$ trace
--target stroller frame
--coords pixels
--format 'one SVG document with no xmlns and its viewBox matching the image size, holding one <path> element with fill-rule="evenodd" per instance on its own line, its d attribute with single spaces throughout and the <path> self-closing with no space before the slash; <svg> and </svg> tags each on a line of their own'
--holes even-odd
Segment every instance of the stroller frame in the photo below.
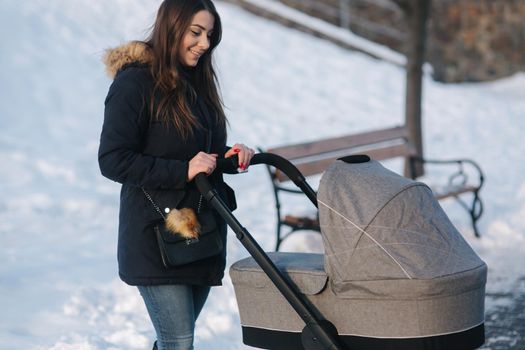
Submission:
<svg viewBox="0 0 525 350">
<path fill-rule="evenodd" d="M 286 300 L 304 322 L 305 326 L 300 334 L 288 334 L 295 344 L 296 348 L 302 348 L 306 350 L 331 349 L 388 349 L 392 350 L 431 349 L 472 349 L 478 347 L 484 343 L 484 324 L 462 332 L 419 338 L 396 339 L 392 338 L 371 338 L 364 336 L 343 336 L 339 335 L 336 328 L 330 321 L 322 319 L 304 295 L 298 291 L 264 251 L 249 232 L 242 226 L 219 196 L 217 191 L 211 186 L 205 174 L 201 173 L 196 176 L 195 181 L 200 192 L 217 211 L 235 233 L 238 239 Z M 277 155 L 269 153 L 257 153 L 251 160 L 251 165 L 264 164 L 273 166 L 284 172 L 305 194 L 317 208 L 317 195 L 297 168 L 287 160 Z M 248 345 L 279 349 L 279 339 L 271 332 L 242 326 L 246 344 L 246 337 L 262 338 L 266 340 L 261 344 L 252 343 Z M 237 157 L 218 160 L 217 171 L 233 174 L 237 173 Z M 369 161 L 369 156 L 346 156 L 345 161 L 358 163 Z"/>
</svg>

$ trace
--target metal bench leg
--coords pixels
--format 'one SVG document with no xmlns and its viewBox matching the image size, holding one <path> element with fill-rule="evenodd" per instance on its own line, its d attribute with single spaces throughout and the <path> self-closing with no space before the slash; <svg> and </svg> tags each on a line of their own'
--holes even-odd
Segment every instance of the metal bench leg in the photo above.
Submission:
<svg viewBox="0 0 525 350">
<path fill-rule="evenodd" d="M 281 233 L 281 223 L 280 218 L 278 218 L 277 227 L 277 231 L 276 229 L 277 234 L 276 237 L 277 239 L 275 249 L 276 252 L 279 251 L 280 246 L 282 242 Z"/>
<path fill-rule="evenodd" d="M 473 194 L 474 198 L 473 198 L 471 206 L 467 205 L 464 201 L 457 196 L 453 197 L 458 201 L 458 203 L 462 205 L 469 214 L 471 219 L 473 229 L 475 237 L 480 238 L 480 234 L 477 226 L 477 222 L 481 216 L 483 212 L 483 204 L 479 196 L 478 191 L 474 191 Z"/>
<path fill-rule="evenodd" d="M 479 197 L 478 191 L 474 191 L 474 197 L 472 205 L 471 210 L 469 210 L 472 220 L 472 224 L 474 231 L 475 236 L 479 239 L 480 235 L 477 225 L 477 222 L 481 216 L 483 212 L 483 204 L 480 198 Z"/>
</svg>

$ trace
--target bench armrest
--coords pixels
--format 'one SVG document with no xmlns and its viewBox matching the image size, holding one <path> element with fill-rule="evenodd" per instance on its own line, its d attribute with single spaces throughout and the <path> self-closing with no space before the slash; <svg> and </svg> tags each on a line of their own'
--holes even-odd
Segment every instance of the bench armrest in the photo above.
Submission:
<svg viewBox="0 0 525 350">
<path fill-rule="evenodd" d="M 448 186 L 452 187 L 467 186 L 469 181 L 469 174 L 475 174 L 477 178 L 477 184 L 472 186 L 474 186 L 478 192 L 484 184 L 484 175 L 479 165 L 475 161 L 468 159 L 429 159 L 415 156 L 417 157 L 411 157 L 412 167 L 414 163 L 445 165 L 457 165 L 456 170 L 448 178 Z"/>
</svg>

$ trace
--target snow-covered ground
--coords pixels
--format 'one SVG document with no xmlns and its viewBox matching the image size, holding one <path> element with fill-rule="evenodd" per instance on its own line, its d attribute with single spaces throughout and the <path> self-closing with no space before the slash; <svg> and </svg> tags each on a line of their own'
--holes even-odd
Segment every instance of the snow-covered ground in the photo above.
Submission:
<svg viewBox="0 0 525 350">
<path fill-rule="evenodd" d="M 3 0 L 0 4 L 1 55 L 0 144 L 0 349 L 148 349 L 155 337 L 138 292 L 118 280 L 116 268 L 116 239 L 119 185 L 100 176 L 96 156 L 103 113 L 103 101 L 110 83 L 99 60 L 104 49 L 132 39 L 144 38 L 160 1 L 156 0 Z M 398 124 L 403 122 L 404 71 L 390 63 L 380 62 L 254 16 L 226 3 L 217 3 L 224 25 L 223 41 L 217 51 L 217 65 L 230 122 L 230 140 L 265 147 Z M 424 77 L 424 134 L 426 155 L 433 158 L 471 157 L 482 165 L 487 181 L 482 193 L 486 209 L 480 223 L 483 239 L 474 239 L 466 212 L 452 200 L 441 203 L 455 224 L 489 266 L 487 310 L 511 304 L 515 295 L 525 293 L 523 267 L 525 263 L 525 141 L 525 73 L 495 82 L 476 84 L 443 85 Z M 227 177 L 238 196 L 237 216 L 266 250 L 273 249 L 275 221 L 271 188 L 265 169 L 252 167 L 248 174 Z M 235 297 L 229 278 L 225 278 L 223 288 L 214 288 L 197 326 L 196 349 L 243 349 Z M 284 250 L 317 250 L 320 236 L 306 233 L 286 240 Z M 232 234 L 228 244 L 229 264 L 248 255 Z M 307 209 L 308 203 L 293 203 Z"/>
</svg>

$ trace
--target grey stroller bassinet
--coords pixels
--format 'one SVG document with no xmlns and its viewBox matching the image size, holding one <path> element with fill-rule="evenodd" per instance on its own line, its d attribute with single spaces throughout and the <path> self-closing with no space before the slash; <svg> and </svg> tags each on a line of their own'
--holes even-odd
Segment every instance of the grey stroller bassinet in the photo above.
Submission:
<svg viewBox="0 0 525 350">
<path fill-rule="evenodd" d="M 453 226 L 425 184 L 399 176 L 367 157 L 347 157 L 333 163 L 322 176 L 317 198 L 325 254 L 291 253 L 274 252 L 268 254 L 272 261 L 304 296 L 319 318 L 329 320 L 336 328 L 341 344 L 349 349 L 462 349 L 475 349 L 484 343 L 484 302 L 487 267 Z M 245 344 L 266 349 L 302 349 L 301 332 L 306 325 L 254 260 L 248 257 L 231 265 L 230 272 L 237 299 Z"/>
</svg>

